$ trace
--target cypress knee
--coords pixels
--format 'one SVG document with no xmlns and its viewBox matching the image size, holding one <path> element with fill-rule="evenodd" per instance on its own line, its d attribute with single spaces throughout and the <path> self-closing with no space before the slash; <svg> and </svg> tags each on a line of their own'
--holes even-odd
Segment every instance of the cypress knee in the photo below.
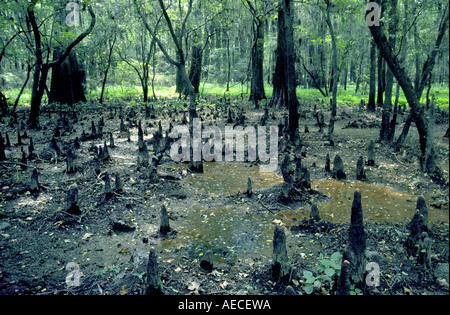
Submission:
<svg viewBox="0 0 450 315">
<path fill-rule="evenodd" d="M 312 206 L 310 214 L 310 219 L 313 221 L 317 222 L 321 220 L 318 209 L 317 204 L 314 203 Z"/>
<path fill-rule="evenodd" d="M 154 249 L 150 249 L 148 265 L 147 266 L 147 285 L 146 294 L 149 295 L 162 295 L 162 284 L 161 279 L 159 273 L 159 266 L 158 266 L 156 253 Z"/>
<path fill-rule="evenodd" d="M 249 176 L 247 183 L 247 188 L 246 195 L 249 197 L 251 197 L 253 193 L 252 190 L 252 182 Z"/>
<path fill-rule="evenodd" d="M 274 232 L 273 247 L 272 278 L 278 281 L 279 280 L 284 280 L 288 277 L 290 269 L 290 264 L 288 258 L 286 246 L 286 238 L 284 230 L 280 226 L 276 225 Z"/>
<path fill-rule="evenodd" d="M 200 264 L 200 267 L 204 270 L 208 272 L 212 272 L 213 268 L 213 252 L 210 250 L 208 250 L 203 257 Z"/>
<path fill-rule="evenodd" d="M 348 252 L 349 256 L 348 259 L 350 263 L 349 268 L 349 275 L 352 282 L 358 285 L 362 284 L 364 280 L 366 256 L 365 252 L 366 250 L 366 239 L 363 222 L 363 214 L 361 200 L 361 193 L 359 189 L 356 189 L 354 193 L 354 198 L 351 213 L 351 221 L 349 231 L 349 241 Z"/>
<path fill-rule="evenodd" d="M 105 195 L 106 199 L 108 199 L 112 198 L 114 194 L 112 189 L 111 187 L 110 178 L 108 172 L 105 172 L 104 180 L 105 186 Z"/>
<path fill-rule="evenodd" d="M 375 166 L 375 159 L 374 146 L 374 142 L 372 139 L 369 143 L 368 148 L 368 158 L 367 165 L 370 166 Z"/>
<path fill-rule="evenodd" d="M 78 189 L 76 185 L 68 189 L 66 200 L 66 212 L 75 215 L 80 215 L 81 211 L 78 205 Z"/>
<path fill-rule="evenodd" d="M 362 181 L 366 179 L 366 176 L 364 168 L 364 163 L 363 158 L 364 157 L 360 156 L 357 163 L 356 170 L 356 179 Z"/>
<path fill-rule="evenodd" d="M 167 235 L 171 230 L 169 224 L 169 219 L 166 207 L 163 204 L 161 208 L 160 228 L 160 233 L 164 235 Z"/>
<path fill-rule="evenodd" d="M 33 169 L 30 182 L 30 190 L 31 192 L 35 192 L 39 191 L 39 186 L 38 173 L 36 168 L 34 169 Z"/>
<path fill-rule="evenodd" d="M 329 153 L 327 153 L 326 158 L 325 166 L 325 170 L 327 173 L 331 172 L 331 162 Z"/>
<path fill-rule="evenodd" d="M 333 177 L 340 180 L 342 179 L 346 179 L 346 175 L 344 171 L 344 166 L 341 157 L 338 155 L 336 155 L 334 160 L 333 171 Z"/>
<path fill-rule="evenodd" d="M 7 160 L 5 152 L 5 146 L 3 138 L 0 133 L 0 161 L 5 161 Z"/>
<path fill-rule="evenodd" d="M 74 164 L 74 155 L 72 149 L 68 149 L 67 151 L 66 158 L 66 172 L 69 174 L 74 173 L 76 170 Z"/>
</svg>

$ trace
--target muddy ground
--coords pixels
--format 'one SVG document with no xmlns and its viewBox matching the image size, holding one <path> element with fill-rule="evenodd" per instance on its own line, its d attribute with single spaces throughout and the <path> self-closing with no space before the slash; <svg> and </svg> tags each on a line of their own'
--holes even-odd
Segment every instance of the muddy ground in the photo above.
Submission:
<svg viewBox="0 0 450 315">
<path fill-rule="evenodd" d="M 251 198 L 245 195 L 246 186 L 233 179 L 230 187 L 222 187 L 220 183 L 232 175 L 246 183 L 248 174 L 225 164 L 217 174 L 204 178 L 187 170 L 187 164 L 174 164 L 166 153 L 158 169 L 158 178 L 150 182 L 145 169 L 137 167 L 137 122 L 142 119 L 145 139 L 149 144 L 160 120 L 164 131 L 168 130 L 170 121 L 180 123 L 183 111 L 174 114 L 172 101 L 168 100 L 156 109 L 152 118 L 145 118 L 145 112 L 119 103 L 111 104 L 105 109 L 95 104 L 84 104 L 75 109 L 75 115 L 63 114 L 67 110 L 56 106 L 45 106 L 41 118 L 42 130 L 28 130 L 25 124 L 10 127 L 5 120 L 1 126 L 2 137 L 8 133 L 11 144 L 5 152 L 10 162 L 0 164 L 0 295 L 30 294 L 35 295 L 86 294 L 141 294 L 145 293 L 146 263 L 151 246 L 157 251 L 164 294 L 285 294 L 287 285 L 291 286 L 296 294 L 332 294 L 337 274 L 327 279 L 320 268 L 325 261 L 337 257 L 347 244 L 348 220 L 333 220 L 333 209 L 323 216 L 328 221 L 316 228 L 306 224 L 312 200 L 319 203 L 319 210 L 343 207 L 343 203 L 322 191 L 324 198 L 316 198 L 312 195 L 301 202 L 286 204 L 269 197 L 282 183 L 281 174 L 262 175 Z M 362 292 L 352 287 L 352 294 L 448 294 L 449 227 L 448 222 L 448 188 L 437 185 L 419 169 L 417 133 L 413 125 L 402 151 L 396 152 L 386 144 L 375 143 L 376 166 L 366 168 L 368 185 L 376 185 L 411 197 L 406 198 L 413 208 L 411 214 L 393 219 L 388 208 L 378 220 L 365 220 L 367 247 L 381 271 L 380 285 Z M 300 136 L 307 152 L 302 162 L 309 168 L 313 188 L 320 190 L 320 181 L 332 183 L 330 174 L 324 171 L 325 155 L 341 154 L 348 177 L 343 183 L 351 190 L 342 197 L 351 203 L 352 191 L 362 184 L 355 179 L 355 166 L 359 156 L 367 157 L 367 144 L 378 139 L 381 113 L 367 113 L 355 107 L 339 108 L 334 141 L 334 146 L 330 146 L 323 134 L 319 132 L 313 113 L 313 106 L 304 105 Z M 417 258 L 408 256 L 403 244 L 408 234 L 404 224 L 412 218 L 416 198 L 425 195 L 430 214 L 432 245 L 432 270 L 417 265 Z M 288 252 L 292 270 L 288 283 L 278 283 L 271 278 L 271 238 L 276 223 L 285 226 Z M 96 125 L 102 116 L 104 120 L 103 137 L 81 142 L 75 158 L 76 173 L 66 173 L 65 151 L 83 131 L 90 134 L 92 120 Z M 449 159 L 449 140 L 443 136 L 448 126 L 448 114 L 439 115 L 435 139 L 437 160 L 448 183 Z M 111 159 L 100 164 L 101 174 L 94 173 L 93 146 L 109 145 L 109 132 L 113 133 L 116 148 L 108 148 Z M 65 201 L 68 188 L 78 187 L 81 215 L 71 215 L 65 212 Z M 124 190 L 110 199 L 105 198 L 103 178 L 106 171 L 111 175 L 113 188 L 117 172 L 121 178 Z M 214 117 L 212 108 L 200 110 L 203 122 L 211 122 L 222 129 L 227 123 L 227 111 L 220 107 L 218 117 Z M 167 207 L 173 232 L 167 236 L 159 234 L 160 210 L 164 203 Z M 29 137 L 33 138 L 36 155 L 24 170 L 20 161 L 22 148 L 28 154 Z M 200 268 L 200 262 L 208 249 L 214 252 L 214 270 L 208 273 Z M 40 187 L 38 192 L 29 192 L 30 177 L 34 167 L 38 170 Z M 258 124 L 263 110 L 251 110 L 246 113 L 246 124 Z M 59 131 L 55 138 L 63 154 L 56 157 L 48 147 L 57 127 Z M 131 142 L 120 128 L 120 107 L 130 131 Z M 285 113 L 279 109 L 266 125 L 279 125 Z M 317 281 L 311 289 L 304 272 L 311 271 Z M 380 201 L 363 198 L 363 210 Z M 19 121 L 26 121 L 27 109 L 19 113 Z M 401 130 L 405 117 L 400 114 L 397 135 Z M 17 131 L 27 135 L 18 146 Z M 79 269 L 65 269 L 69 263 L 75 263 Z M 238 100 L 234 106 L 248 106 L 247 102 Z M 81 283 L 71 287 L 77 275 Z M 244 164 L 249 169 L 259 167 L 250 163 Z M 306 124 L 310 133 L 302 132 Z M 236 231 L 225 230 L 236 225 Z M 228 210 L 231 219 L 226 221 Z"/>
</svg>

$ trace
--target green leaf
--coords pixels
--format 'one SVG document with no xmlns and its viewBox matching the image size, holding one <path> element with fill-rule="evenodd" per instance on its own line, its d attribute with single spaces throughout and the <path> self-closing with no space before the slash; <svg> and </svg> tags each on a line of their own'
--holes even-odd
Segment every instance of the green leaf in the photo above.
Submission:
<svg viewBox="0 0 450 315">
<path fill-rule="evenodd" d="M 311 294 L 314 290 L 314 287 L 310 284 L 306 285 L 305 285 L 303 289 L 304 289 L 304 290 L 307 294 Z"/>
<path fill-rule="evenodd" d="M 305 278 L 309 278 L 313 277 L 313 273 L 312 272 L 307 270 L 303 270 L 303 274 Z"/>
<path fill-rule="evenodd" d="M 322 265 L 327 266 L 331 266 L 333 263 L 334 262 L 328 259 L 321 259 L 323 260 L 319 260 Z"/>
<path fill-rule="evenodd" d="M 333 268 L 336 270 L 340 270 L 341 268 L 341 267 L 340 263 L 335 263 L 334 265 L 333 263 Z"/>
<path fill-rule="evenodd" d="M 314 285 L 314 288 L 320 289 L 321 285 L 322 285 L 320 281 L 318 280 L 315 281 L 313 287 Z"/>
<path fill-rule="evenodd" d="M 342 258 L 342 256 L 340 252 L 337 251 L 335 252 L 331 255 L 331 259 L 335 261 L 336 262 L 340 262 Z"/>
<path fill-rule="evenodd" d="M 330 277 L 331 277 L 335 274 L 335 270 L 331 268 L 327 268 L 325 271 L 325 274 Z"/>
</svg>

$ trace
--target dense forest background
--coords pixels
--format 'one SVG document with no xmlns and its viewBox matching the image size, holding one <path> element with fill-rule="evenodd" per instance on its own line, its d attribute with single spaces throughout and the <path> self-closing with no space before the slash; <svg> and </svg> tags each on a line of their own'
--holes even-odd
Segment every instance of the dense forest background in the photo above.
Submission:
<svg viewBox="0 0 450 315">
<path fill-rule="evenodd" d="M 182 62 L 197 94 L 244 94 L 257 102 L 272 96 L 277 57 L 278 13 L 280 5 L 277 1 L 250 0 L 204 1 L 85 1 L 66 8 L 68 1 L 1 1 L 1 46 L 0 89 L 13 107 L 32 104 L 33 84 L 37 84 L 37 67 L 50 69 L 43 92 L 41 102 L 75 103 L 79 101 L 132 100 L 141 103 L 187 92 L 177 62 Z M 333 79 L 336 78 L 340 104 L 358 104 L 362 98 L 367 103 L 375 102 L 381 108 L 385 96 L 402 106 L 407 104 L 402 92 L 392 81 L 389 68 L 376 46 L 365 20 L 367 2 L 355 1 L 295 1 L 291 3 L 295 76 L 300 102 L 312 102 L 318 99 L 327 102 L 333 91 Z M 432 54 L 441 25 L 445 20 L 448 4 L 444 1 L 395 1 L 380 2 L 381 23 L 396 54 L 414 85 L 419 86 L 422 80 L 426 87 L 421 96 L 423 101 L 433 93 L 437 105 L 448 109 L 448 33 L 444 34 L 435 56 L 433 71 L 424 79 L 422 73 Z M 77 39 L 64 61 L 57 58 Z M 89 12 L 95 17 L 95 25 L 90 25 L 93 20 Z M 336 53 L 336 65 L 332 64 Z"/>
</svg>

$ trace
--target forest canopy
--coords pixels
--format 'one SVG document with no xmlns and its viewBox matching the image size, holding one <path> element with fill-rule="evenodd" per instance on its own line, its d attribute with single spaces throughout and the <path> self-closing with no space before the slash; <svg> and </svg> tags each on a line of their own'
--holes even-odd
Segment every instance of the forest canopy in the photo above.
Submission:
<svg viewBox="0 0 450 315">
<path fill-rule="evenodd" d="M 170 1 L 114 0 L 102 1 L 1 1 L 0 70 L 0 89 L 11 105 L 31 105 L 34 85 L 39 83 L 37 68 L 44 72 L 49 68 L 48 78 L 37 91 L 42 94 L 41 102 L 75 103 L 79 101 L 101 101 L 121 97 L 144 101 L 173 94 L 172 86 L 177 93 L 188 93 L 187 88 L 175 63 L 183 63 L 196 93 L 244 93 L 257 102 L 271 96 L 277 57 L 278 11 L 281 2 L 272 0 Z M 306 93 L 301 101 L 331 96 L 334 75 L 339 89 L 346 98 L 343 102 L 358 102 L 362 98 L 368 99 L 371 74 L 377 73 L 377 96 L 375 102 L 381 106 L 389 69 L 378 51 L 371 55 L 372 37 L 365 20 L 366 2 L 348 0 L 330 1 L 326 0 L 306 1 L 291 2 L 296 85 Z M 402 63 L 414 85 L 420 85 L 422 71 L 431 53 L 448 6 L 445 1 L 396 1 L 381 1 L 379 8 L 381 24 L 394 46 L 394 54 Z M 436 52 L 434 69 L 422 83 L 426 85 L 424 97 L 428 95 L 428 87 L 434 94 L 438 106 L 448 107 L 448 93 L 445 87 L 448 82 L 448 31 Z M 337 73 L 333 74 L 333 37 L 336 44 Z M 401 90 L 400 104 L 407 104 Z M 70 73 L 64 73 L 63 64 L 70 67 Z M 330 35 L 329 23 L 335 31 Z"/>
</svg>

